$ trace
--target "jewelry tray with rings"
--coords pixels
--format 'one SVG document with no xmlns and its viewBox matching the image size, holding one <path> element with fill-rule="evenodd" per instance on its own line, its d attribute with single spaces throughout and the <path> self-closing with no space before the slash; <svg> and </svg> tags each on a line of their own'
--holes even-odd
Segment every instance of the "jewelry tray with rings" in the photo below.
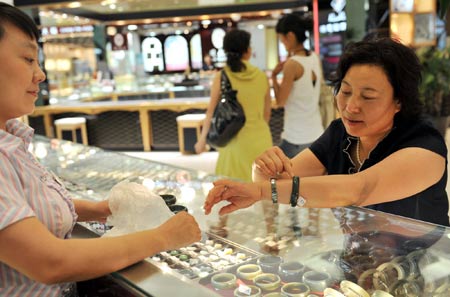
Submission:
<svg viewBox="0 0 450 297">
<path fill-rule="evenodd" d="M 213 234 L 205 232 L 201 241 L 193 243 L 192 245 L 175 250 L 170 250 L 159 253 L 146 259 L 160 268 L 169 268 L 174 272 L 193 280 L 224 270 L 234 265 L 248 262 L 257 258 L 260 254 L 247 248 L 238 245 L 230 241 Z M 98 222 L 78 223 L 100 236 L 108 230 L 112 228 L 106 224 Z"/>
</svg>

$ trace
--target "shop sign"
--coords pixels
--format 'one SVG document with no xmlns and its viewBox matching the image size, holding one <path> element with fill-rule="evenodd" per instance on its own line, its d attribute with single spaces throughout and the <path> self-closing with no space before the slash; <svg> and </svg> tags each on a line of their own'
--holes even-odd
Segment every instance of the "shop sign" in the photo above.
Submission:
<svg viewBox="0 0 450 297">
<path fill-rule="evenodd" d="M 74 26 L 54 27 L 56 26 L 50 27 L 43 27 L 42 30 L 42 35 L 44 36 L 49 35 L 70 34 L 76 33 L 93 32 L 95 28 L 91 25 L 86 25 L 84 26 Z"/>
<path fill-rule="evenodd" d="M 347 23 L 346 14 L 344 10 L 346 4 L 346 0 L 333 0 L 330 4 L 334 11 L 329 13 L 327 17 L 327 23 L 319 25 L 319 32 L 323 34 L 328 33 L 332 33 L 346 31 L 347 27 Z"/>
</svg>

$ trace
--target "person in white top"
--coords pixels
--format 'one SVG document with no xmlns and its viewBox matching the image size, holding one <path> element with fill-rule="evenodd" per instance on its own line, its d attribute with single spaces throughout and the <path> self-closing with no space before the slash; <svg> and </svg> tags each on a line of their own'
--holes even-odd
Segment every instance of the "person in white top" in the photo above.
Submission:
<svg viewBox="0 0 450 297">
<path fill-rule="evenodd" d="M 304 20 L 294 14 L 287 14 L 280 19 L 276 26 L 276 31 L 281 41 L 285 47 L 289 55 L 288 59 L 278 64 L 272 71 L 272 83 L 278 107 L 284 107 L 284 122 L 281 142 L 279 146 L 282 150 L 290 159 L 306 148 L 323 133 L 324 129 L 322 125 L 322 121 L 319 106 L 320 88 L 322 81 L 322 73 L 321 62 L 319 56 L 313 52 L 305 49 L 303 44 L 306 39 L 306 32 L 312 25 L 311 21 Z M 277 75 L 283 71 L 283 77 L 281 83 L 278 82 Z"/>
</svg>

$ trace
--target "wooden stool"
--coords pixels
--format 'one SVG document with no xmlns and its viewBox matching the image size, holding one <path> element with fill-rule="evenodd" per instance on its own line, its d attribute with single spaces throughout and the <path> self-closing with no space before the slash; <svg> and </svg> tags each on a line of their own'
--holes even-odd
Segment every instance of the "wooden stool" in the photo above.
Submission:
<svg viewBox="0 0 450 297">
<path fill-rule="evenodd" d="M 63 139 L 62 136 L 62 132 L 65 131 L 72 131 L 72 141 L 76 142 L 77 140 L 76 130 L 79 129 L 81 130 L 82 142 L 84 145 L 88 145 L 88 139 L 86 125 L 86 119 L 83 117 L 71 117 L 67 118 L 63 118 L 55 120 L 54 123 L 56 127 L 56 132 L 58 140 L 59 139 Z"/>
<path fill-rule="evenodd" d="M 205 114 L 186 114 L 177 117 L 176 119 L 178 128 L 178 132 L 179 148 L 181 153 L 184 154 L 191 153 L 195 153 L 195 149 L 194 146 L 200 136 L 204 120 L 206 116 Z"/>
</svg>

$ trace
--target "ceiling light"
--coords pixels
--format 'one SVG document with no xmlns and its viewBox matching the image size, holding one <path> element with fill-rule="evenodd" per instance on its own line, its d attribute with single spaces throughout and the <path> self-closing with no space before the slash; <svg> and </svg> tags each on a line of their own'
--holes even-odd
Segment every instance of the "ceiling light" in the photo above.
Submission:
<svg viewBox="0 0 450 297">
<path fill-rule="evenodd" d="M 241 18 L 241 15 L 236 13 L 232 13 L 230 16 L 230 17 L 234 22 L 238 22 Z"/>
<path fill-rule="evenodd" d="M 68 5 L 69 8 L 77 8 L 81 7 L 81 3 L 77 1 L 73 2 L 72 2 L 69 4 Z"/>
<path fill-rule="evenodd" d="M 138 26 L 133 24 L 127 26 L 128 30 L 133 31 L 138 29 Z"/>
<path fill-rule="evenodd" d="M 112 36 L 116 34 L 117 32 L 117 28 L 112 26 L 108 26 L 106 32 L 107 30 L 107 35 Z"/>
</svg>

